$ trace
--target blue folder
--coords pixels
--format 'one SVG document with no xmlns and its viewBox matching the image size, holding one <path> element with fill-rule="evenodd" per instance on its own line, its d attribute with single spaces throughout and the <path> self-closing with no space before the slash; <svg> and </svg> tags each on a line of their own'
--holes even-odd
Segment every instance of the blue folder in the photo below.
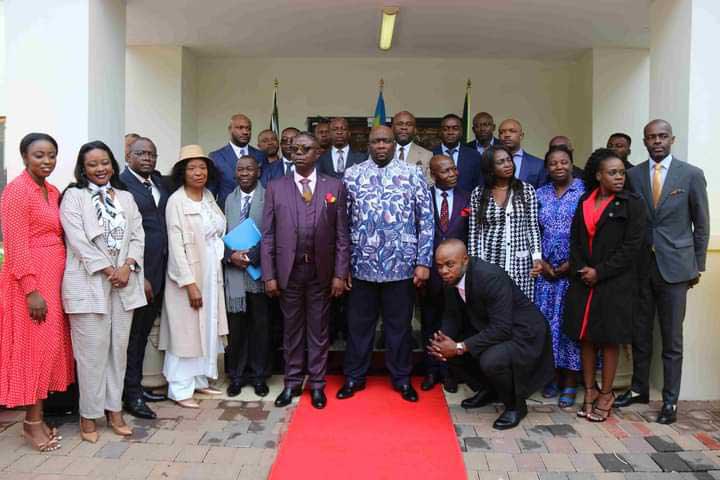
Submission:
<svg viewBox="0 0 720 480">
<path fill-rule="evenodd" d="M 257 245 L 261 238 L 261 234 L 256 224 L 251 218 L 247 218 L 236 227 L 225 235 L 224 240 L 225 245 L 230 249 L 235 251 L 248 250 Z M 261 268 L 249 264 L 246 270 L 253 280 L 258 280 L 261 276 Z"/>
</svg>

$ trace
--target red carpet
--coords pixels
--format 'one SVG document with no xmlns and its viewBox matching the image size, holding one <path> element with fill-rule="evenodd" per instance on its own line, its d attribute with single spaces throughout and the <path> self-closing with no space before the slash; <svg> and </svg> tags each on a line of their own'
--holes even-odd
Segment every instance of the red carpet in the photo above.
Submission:
<svg viewBox="0 0 720 480">
<path fill-rule="evenodd" d="M 311 406 L 309 392 L 305 393 L 291 419 L 288 430 L 281 441 L 277 458 L 269 476 L 270 480 L 329 479 L 349 480 L 402 479 L 437 479 L 450 480 L 466 478 L 466 471 L 450 414 L 440 384 L 430 392 L 422 392 L 416 384 L 421 400 L 414 404 L 405 401 L 393 390 L 388 377 L 369 377 L 366 389 L 345 400 L 336 400 L 335 394 L 341 385 L 342 379 L 330 376 L 326 390 L 328 404 L 324 410 L 316 410 Z"/>
</svg>

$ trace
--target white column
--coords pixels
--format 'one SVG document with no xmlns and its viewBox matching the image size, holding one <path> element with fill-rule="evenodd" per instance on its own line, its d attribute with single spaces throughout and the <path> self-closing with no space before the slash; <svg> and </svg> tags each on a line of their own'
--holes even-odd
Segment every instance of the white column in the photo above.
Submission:
<svg viewBox="0 0 720 480">
<path fill-rule="evenodd" d="M 132 46 L 127 49 L 127 70 L 126 75 L 127 101 L 125 106 L 126 118 L 126 133 L 133 132 L 152 139 L 158 150 L 158 169 L 167 174 L 177 159 L 181 145 L 197 142 L 196 101 L 195 77 L 196 73 L 195 56 L 185 47 Z"/>
<path fill-rule="evenodd" d="M 6 162 L 9 181 L 24 169 L 18 150 L 19 141 L 27 133 L 35 131 L 50 133 L 58 142 L 60 149 L 58 166 L 50 181 L 62 189 L 73 177 L 72 173 L 78 149 L 84 143 L 91 140 L 101 140 L 109 145 L 118 158 L 122 161 L 125 89 L 125 2 L 120 0 L 5 0 L 7 99 Z"/>
<path fill-rule="evenodd" d="M 717 321 L 717 313 L 720 309 L 720 244 L 717 234 L 720 230 L 720 163 L 717 159 L 715 138 L 720 130 L 720 91 L 716 86 L 720 73 L 720 67 L 715 50 L 720 29 L 720 3 L 716 0 L 654 0 L 650 5 L 650 26 L 651 34 L 650 57 L 650 118 L 663 118 L 672 123 L 676 140 L 673 150 L 674 154 L 703 169 L 707 180 L 711 214 L 711 242 L 706 271 L 699 285 L 689 292 L 685 327 L 683 377 L 681 399 L 720 399 L 720 325 Z M 653 383 L 659 387 L 662 379 L 660 358 L 657 354 L 653 360 Z"/>
</svg>

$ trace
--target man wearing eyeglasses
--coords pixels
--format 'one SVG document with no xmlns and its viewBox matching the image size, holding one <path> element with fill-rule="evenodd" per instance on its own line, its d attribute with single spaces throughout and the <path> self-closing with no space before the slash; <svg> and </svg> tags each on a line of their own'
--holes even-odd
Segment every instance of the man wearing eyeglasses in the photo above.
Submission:
<svg viewBox="0 0 720 480">
<path fill-rule="evenodd" d="M 163 182 L 161 174 L 156 170 L 157 152 L 155 144 L 149 138 L 139 137 L 129 145 L 126 157 L 127 168 L 119 175 L 134 198 L 142 217 L 142 225 L 145 232 L 145 259 L 142 272 L 145 279 L 145 293 L 148 302 L 146 306 L 135 310 L 128 343 L 127 366 L 124 384 L 124 410 L 137 418 L 156 419 L 156 414 L 147 406 L 146 401 L 161 401 L 166 397 L 143 390 L 141 383 L 144 357 L 148 336 L 161 308 L 168 253 L 168 245 L 165 218 L 165 207 L 170 193 Z"/>
<path fill-rule="evenodd" d="M 269 183 L 266 190 L 263 217 L 261 248 L 262 277 L 267 296 L 279 298 L 284 324 L 283 338 L 285 361 L 284 389 L 274 402 L 277 407 L 289 406 L 293 398 L 301 394 L 304 377 L 307 371 L 313 407 L 320 409 L 325 407 L 327 400 L 324 392 L 329 344 L 328 328 L 330 299 L 343 295 L 349 268 L 349 235 L 345 188 L 341 181 L 318 172 L 315 167 L 319 154 L 319 144 L 312 134 L 303 131 L 293 139 L 291 151 L 295 171 Z"/>
</svg>

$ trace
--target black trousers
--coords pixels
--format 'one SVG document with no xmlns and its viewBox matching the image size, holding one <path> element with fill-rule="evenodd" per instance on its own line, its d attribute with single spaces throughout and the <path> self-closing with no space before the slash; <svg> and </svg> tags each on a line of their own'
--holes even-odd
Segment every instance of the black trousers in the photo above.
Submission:
<svg viewBox="0 0 720 480">
<path fill-rule="evenodd" d="M 653 333 L 655 314 L 657 313 L 661 332 L 663 372 L 664 381 L 662 394 L 664 403 L 676 404 L 680 393 L 683 353 L 683 322 L 685 317 L 688 282 L 668 283 L 661 276 L 654 253 L 649 252 L 646 274 L 641 276 L 641 285 L 639 299 L 639 311 L 633 323 L 633 369 L 632 390 L 642 394 L 649 393 L 649 380 L 653 343 Z"/>
<path fill-rule="evenodd" d="M 375 333 L 379 315 L 382 315 L 386 347 L 385 359 L 393 384 L 397 386 L 409 383 L 412 368 L 411 359 L 411 325 L 415 296 L 415 288 L 411 279 L 391 282 L 369 282 L 353 278 L 348 300 L 348 338 L 344 364 L 344 374 L 349 380 L 364 382 L 370 366 Z"/>
<path fill-rule="evenodd" d="M 448 372 L 447 362 L 443 362 L 428 353 L 426 347 L 429 345 L 434 333 L 441 329 L 442 325 L 442 317 L 444 302 L 442 292 L 432 292 L 428 290 L 419 297 L 421 310 L 421 334 L 423 341 L 424 354 L 423 361 L 427 373 L 432 373 L 441 377 L 446 377 Z"/>
<path fill-rule="evenodd" d="M 467 353 L 462 356 L 453 358 L 449 362 L 450 368 L 456 378 L 464 379 L 471 388 L 476 391 L 482 388 L 488 388 L 494 391 L 506 407 L 513 408 L 519 400 L 516 395 L 512 367 L 512 355 L 507 341 L 487 348 L 478 358 Z"/>
<path fill-rule="evenodd" d="M 331 343 L 339 338 L 347 339 L 348 332 L 347 323 L 347 296 L 343 296 L 338 298 L 332 298 L 330 306 L 330 339 Z"/>
<path fill-rule="evenodd" d="M 162 293 L 154 296 L 152 302 L 145 306 L 134 310 L 127 351 L 127 366 L 124 381 L 124 389 L 123 396 L 128 401 L 142 398 L 142 371 L 147 341 L 149 334 L 156 319 L 160 313 L 162 305 Z"/>
<path fill-rule="evenodd" d="M 270 359 L 271 322 L 268 297 L 263 293 L 248 293 L 246 295 L 246 312 L 228 313 L 229 340 L 225 352 L 225 371 L 231 381 L 245 383 L 254 383 L 263 382 L 271 375 Z"/>
</svg>

